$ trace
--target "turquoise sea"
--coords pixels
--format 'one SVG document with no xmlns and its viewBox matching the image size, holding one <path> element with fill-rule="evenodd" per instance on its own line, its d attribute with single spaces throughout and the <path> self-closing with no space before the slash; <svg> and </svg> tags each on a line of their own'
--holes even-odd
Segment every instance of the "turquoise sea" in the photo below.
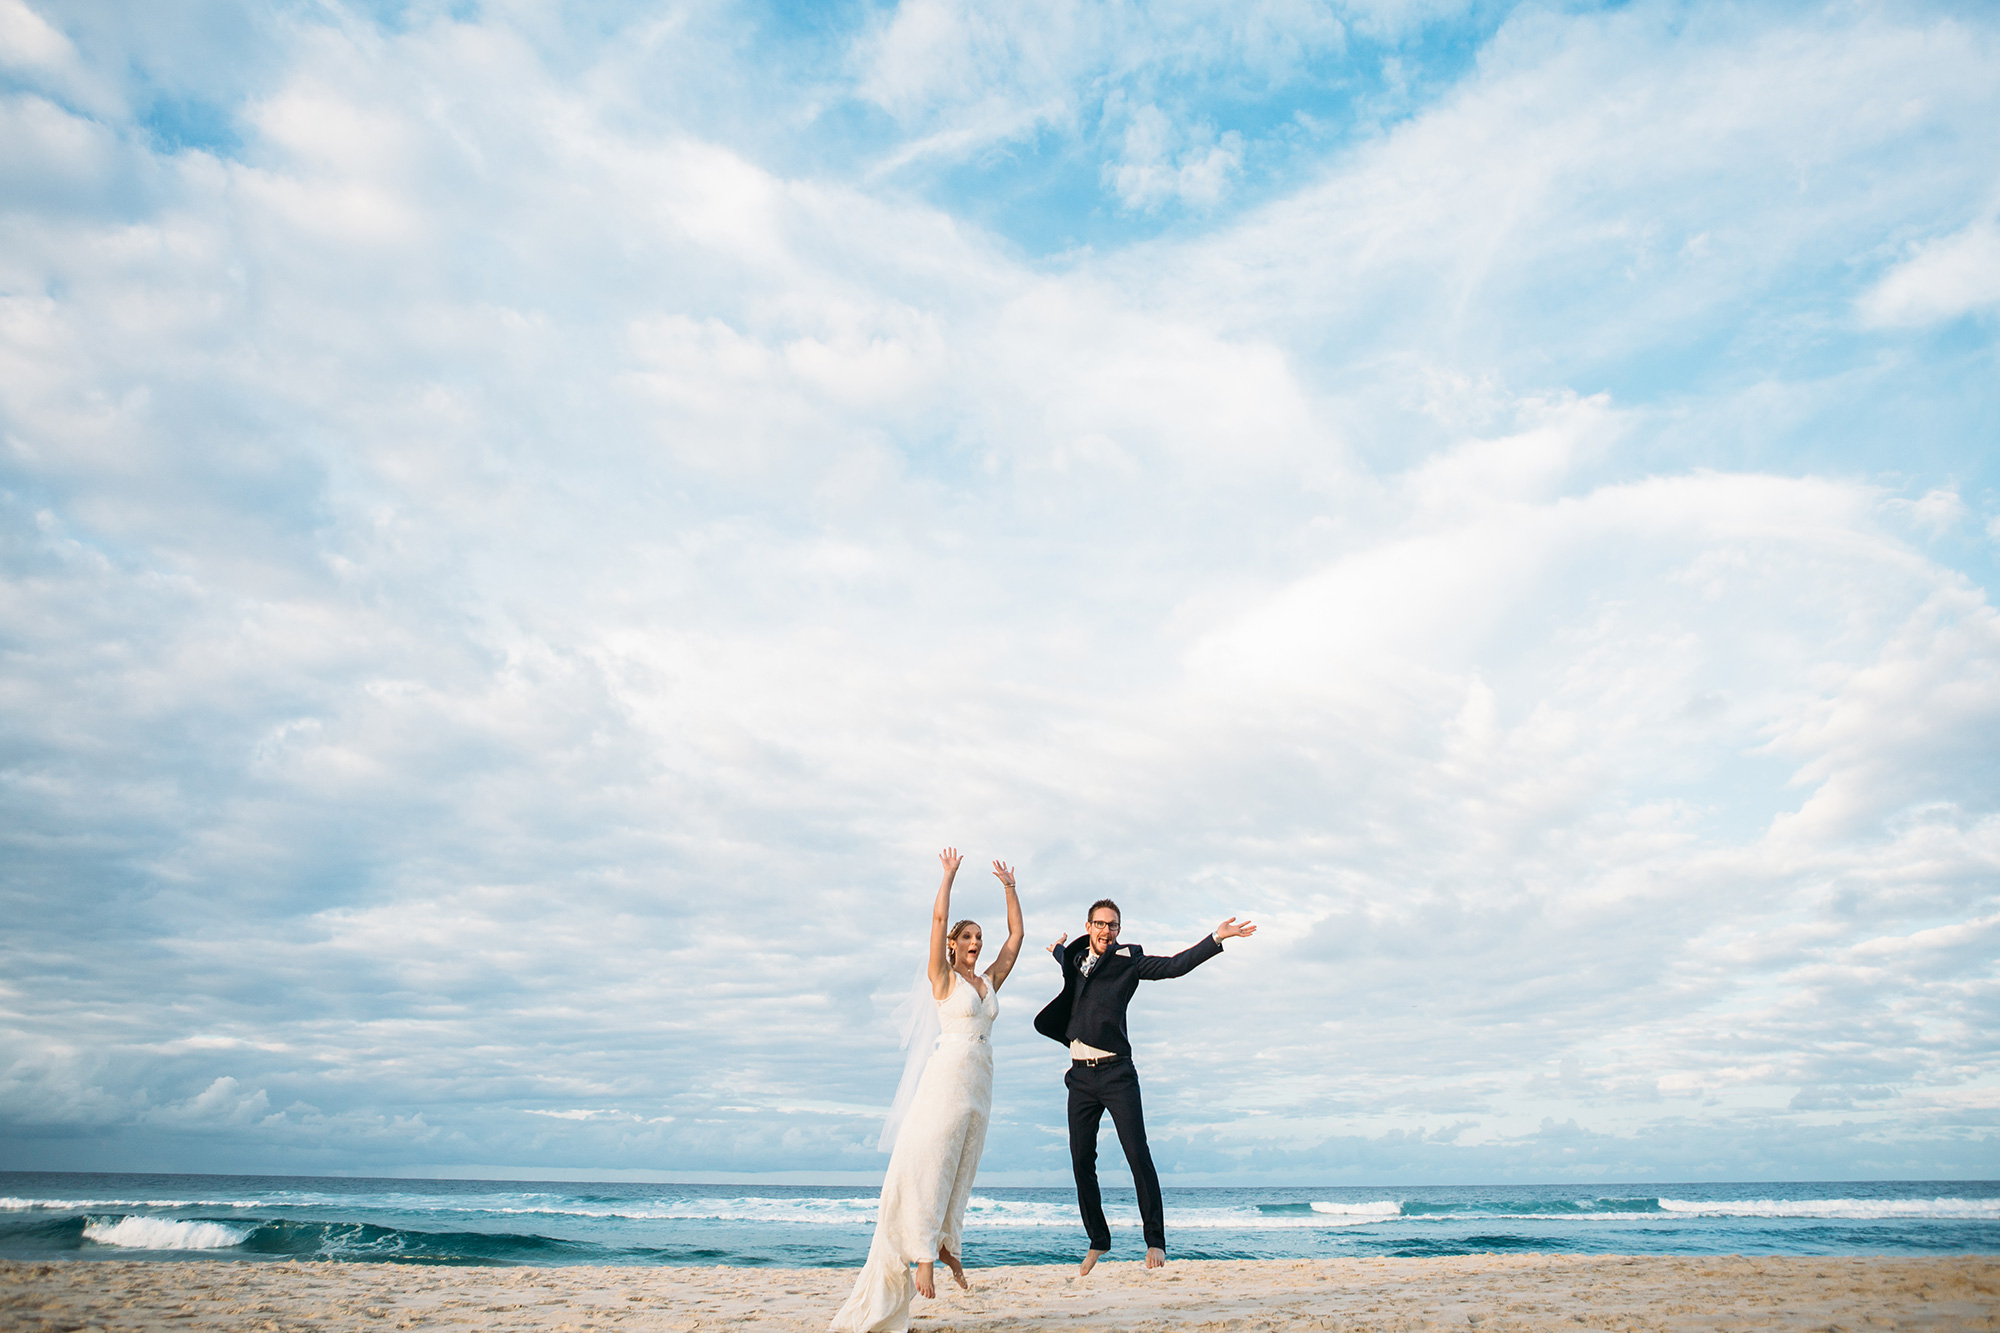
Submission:
<svg viewBox="0 0 2000 1333">
<path fill-rule="evenodd" d="M 0 1172 L 0 1259 L 300 1259 L 465 1265 L 668 1264 L 846 1267 L 862 1263 L 873 1224 L 877 1192 L 857 1187 L 571 1183 L 243 1176 Z M 1518 1251 L 1654 1254 L 1823 1254 L 2000 1253 L 2000 1180 L 1503 1186 L 1168 1188 L 1166 1198 L 1170 1251 L 1177 1258 L 1305 1258 L 1378 1255 L 1416 1256 Z M 967 1215 L 965 1260 L 974 1266 L 1072 1261 L 1084 1246 L 1072 1195 L 1067 1189 L 993 1188 L 977 1190 Z M 1118 1259 L 1142 1253 L 1132 1195 L 1112 1190 L 1106 1198 Z"/>
</svg>

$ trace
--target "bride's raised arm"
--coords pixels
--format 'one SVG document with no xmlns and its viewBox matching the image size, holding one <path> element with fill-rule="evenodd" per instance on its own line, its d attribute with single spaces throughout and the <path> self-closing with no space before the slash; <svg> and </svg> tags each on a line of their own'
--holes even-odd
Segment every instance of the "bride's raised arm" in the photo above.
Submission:
<svg viewBox="0 0 2000 1333">
<path fill-rule="evenodd" d="M 927 971 L 934 998 L 941 1002 L 950 994 L 952 968 L 948 958 L 946 938 L 949 925 L 951 889 L 961 858 L 955 848 L 948 847 L 938 854 L 944 870 L 934 903 L 930 936 L 930 954 Z"/>
<path fill-rule="evenodd" d="M 993 872 L 1005 889 L 1009 933 L 1006 941 L 987 971 L 991 985 L 997 990 L 1012 970 L 1024 938 L 1024 922 L 1016 891 L 1014 874 L 1011 868 L 996 860 L 993 864 Z"/>
</svg>

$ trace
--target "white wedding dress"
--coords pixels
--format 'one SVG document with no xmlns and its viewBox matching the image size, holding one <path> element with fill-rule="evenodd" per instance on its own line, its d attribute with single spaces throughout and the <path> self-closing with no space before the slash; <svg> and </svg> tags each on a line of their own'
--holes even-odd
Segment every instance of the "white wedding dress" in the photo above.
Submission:
<svg viewBox="0 0 2000 1333">
<path fill-rule="evenodd" d="M 954 971 L 952 992 L 936 1006 L 942 1031 L 924 1067 L 915 1097 L 896 1136 L 881 1195 L 877 1226 L 866 1262 L 851 1294 L 829 1327 L 839 1333 L 901 1333 L 909 1328 L 914 1281 L 908 1266 L 917 1261 L 936 1261 L 940 1247 L 962 1256 L 961 1225 L 989 1125 L 993 1063 L 989 1036 L 999 1005 L 989 979 L 984 998 Z"/>
</svg>

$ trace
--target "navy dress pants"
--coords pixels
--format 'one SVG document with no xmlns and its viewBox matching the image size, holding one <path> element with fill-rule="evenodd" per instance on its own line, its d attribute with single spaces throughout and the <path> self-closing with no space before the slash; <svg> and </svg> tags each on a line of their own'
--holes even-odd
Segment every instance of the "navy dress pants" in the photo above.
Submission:
<svg viewBox="0 0 2000 1333">
<path fill-rule="evenodd" d="M 1068 1111 L 1070 1146 L 1079 1206 L 1091 1250 L 1107 1251 L 1111 1248 L 1110 1232 L 1104 1215 L 1096 1169 L 1098 1132 L 1103 1114 L 1109 1110 L 1125 1156 L 1133 1174 L 1145 1242 L 1148 1248 L 1165 1248 L 1162 1195 L 1146 1137 L 1139 1084 L 1133 1061 L 1127 1057 L 1094 1067 L 1074 1062 L 1064 1080 L 1069 1091 Z"/>
</svg>

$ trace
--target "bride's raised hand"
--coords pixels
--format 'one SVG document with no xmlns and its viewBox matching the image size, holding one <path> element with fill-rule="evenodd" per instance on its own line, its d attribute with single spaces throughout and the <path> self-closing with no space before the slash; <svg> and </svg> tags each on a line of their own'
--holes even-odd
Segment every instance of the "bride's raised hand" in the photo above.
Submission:
<svg viewBox="0 0 2000 1333">
<path fill-rule="evenodd" d="M 992 863 L 994 874 L 1008 891 L 1013 891 L 1016 887 L 1012 868 L 995 859 Z"/>
<path fill-rule="evenodd" d="M 948 877 L 954 877 L 960 865 L 962 858 L 956 848 L 948 847 L 939 852 L 939 859 Z"/>
</svg>

